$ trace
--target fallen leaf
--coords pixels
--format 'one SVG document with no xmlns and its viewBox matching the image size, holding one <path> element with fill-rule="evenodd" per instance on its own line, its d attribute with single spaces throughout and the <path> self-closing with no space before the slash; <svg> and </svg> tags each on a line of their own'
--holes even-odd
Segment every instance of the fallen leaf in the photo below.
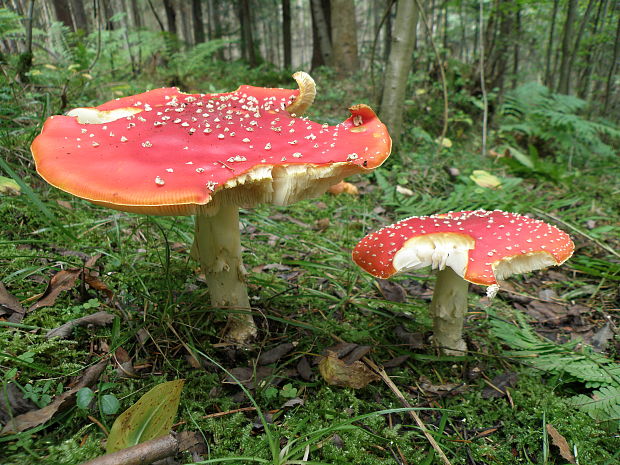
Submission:
<svg viewBox="0 0 620 465">
<path fill-rule="evenodd" d="M 114 295 L 113 291 L 109 289 L 105 283 L 97 276 L 87 270 L 86 271 L 83 278 L 85 282 L 92 288 L 98 291 L 103 293 L 108 299 L 112 299 Z"/>
<path fill-rule="evenodd" d="M 358 189 L 355 185 L 344 181 L 343 181 L 331 186 L 327 192 L 333 195 L 345 194 L 354 195 L 358 195 L 359 193 Z"/>
<path fill-rule="evenodd" d="M 267 351 L 262 353 L 259 357 L 257 363 L 260 365 L 266 365 L 274 363 L 280 360 L 284 356 L 290 352 L 296 345 L 292 343 L 283 343 Z"/>
<path fill-rule="evenodd" d="M 413 196 L 414 194 L 414 192 L 412 190 L 399 185 L 397 185 L 396 188 L 396 192 L 403 195 L 408 196 Z"/>
<path fill-rule="evenodd" d="M 344 357 L 341 357 L 345 364 L 350 365 L 355 362 L 361 359 L 372 350 L 371 346 L 365 345 L 359 345 L 356 347 Z"/>
<path fill-rule="evenodd" d="M 250 390 L 254 389 L 255 385 L 259 382 L 271 376 L 273 372 L 272 368 L 263 366 L 256 369 L 249 367 L 236 367 L 229 370 L 229 374 L 227 374 L 222 382 L 224 384 L 236 384 L 240 383 L 245 387 Z"/>
<path fill-rule="evenodd" d="M 406 302 L 407 298 L 407 294 L 404 288 L 399 284 L 393 281 L 384 279 L 377 279 L 376 282 L 379 289 L 384 299 L 393 302 L 398 302 L 402 303 Z"/>
<path fill-rule="evenodd" d="M 67 209 L 72 210 L 73 208 L 72 204 L 68 201 L 62 200 L 56 200 L 57 204 Z"/>
<path fill-rule="evenodd" d="M 296 369 L 301 378 L 307 381 L 311 381 L 313 378 L 313 373 L 310 364 L 305 356 L 302 356 L 299 360 L 296 366 Z"/>
<path fill-rule="evenodd" d="M 355 389 L 359 389 L 364 387 L 371 382 L 379 380 L 379 376 L 372 371 L 362 361 L 356 361 L 352 364 L 348 365 L 337 357 L 335 353 L 330 351 L 327 356 L 323 357 L 319 363 L 319 370 L 323 378 L 328 384 L 343 387 L 349 387 Z"/>
<path fill-rule="evenodd" d="M 401 366 L 402 364 L 408 360 L 410 356 L 408 355 L 402 355 L 391 359 L 383 363 L 383 368 L 393 368 Z"/>
<path fill-rule="evenodd" d="M 117 368 L 116 370 L 120 377 L 127 378 L 133 378 L 137 377 L 137 375 L 133 365 L 132 360 L 127 351 L 123 347 L 118 347 L 114 353 L 114 359 L 117 364 Z"/>
<path fill-rule="evenodd" d="M 501 180 L 497 177 L 483 170 L 474 170 L 470 176 L 470 177 L 477 185 L 481 187 L 486 188 L 496 189 L 501 187 Z"/>
<path fill-rule="evenodd" d="M 8 292 L 6 288 L 2 282 L 0 282 L 0 316 L 8 315 L 8 322 L 19 323 L 24 318 L 25 311 L 18 300 L 13 295 Z"/>
<path fill-rule="evenodd" d="M 21 189 L 18 183 L 13 180 L 13 179 L 2 176 L 0 176 L 0 194 L 13 195 L 21 195 Z"/>
<path fill-rule="evenodd" d="M 27 310 L 30 312 L 39 308 L 53 305 L 61 292 L 72 289 L 82 270 L 78 269 L 72 269 L 68 270 L 61 270 L 52 277 L 46 289 L 39 299 Z"/>
<path fill-rule="evenodd" d="M 546 429 L 548 433 L 552 440 L 552 442 L 559 450 L 562 457 L 566 460 L 572 464 L 576 464 L 576 460 L 571 451 L 571 449 L 567 441 L 552 424 L 548 423 L 546 425 Z"/>
<path fill-rule="evenodd" d="M 590 341 L 592 348 L 597 352 L 603 352 L 607 347 L 609 342 L 614 335 L 611 324 L 609 321 L 605 325 L 595 332 Z"/>
<path fill-rule="evenodd" d="M 316 220 L 315 223 L 315 228 L 319 231 L 325 231 L 330 225 L 330 219 L 328 218 L 321 218 L 323 219 Z"/>
<path fill-rule="evenodd" d="M 281 407 L 281 409 L 288 408 L 289 408 L 300 405 L 304 405 L 304 400 L 298 397 L 296 397 L 291 399 L 284 403 Z"/>
<path fill-rule="evenodd" d="M 25 431 L 29 429 L 43 424 L 53 417 L 57 412 L 65 410 L 70 407 L 75 403 L 75 396 L 78 390 L 84 387 L 90 387 L 96 382 L 108 363 L 108 359 L 104 359 L 86 369 L 81 377 L 77 379 L 72 388 L 58 396 L 48 405 L 40 409 L 27 412 L 12 418 L 0 432 L 0 436 L 8 434 L 12 434 Z"/>
<path fill-rule="evenodd" d="M 424 334 L 419 332 L 413 333 L 406 331 L 404 327 L 398 325 L 395 329 L 394 333 L 399 340 L 408 346 L 413 349 L 421 349 L 425 347 L 424 340 Z"/>
<path fill-rule="evenodd" d="M 443 147 L 448 148 L 452 147 L 453 143 L 452 142 L 449 138 L 444 137 L 440 139 L 438 137 L 437 142 L 443 146 Z"/>
<path fill-rule="evenodd" d="M 171 428 L 178 409 L 181 393 L 185 380 L 181 379 L 159 384 L 147 392 L 133 405 L 117 417 L 110 431 L 105 452 L 110 453 L 168 434 Z"/>
<path fill-rule="evenodd" d="M 114 319 L 114 315 L 108 313 L 104 311 L 99 312 L 72 320 L 56 328 L 49 330 L 46 335 L 46 339 L 50 339 L 55 337 L 62 338 L 69 338 L 74 327 L 79 326 L 95 325 L 96 326 L 104 326 L 111 323 Z"/>
<path fill-rule="evenodd" d="M 508 372 L 497 375 L 493 378 L 490 383 L 492 386 L 489 385 L 485 386 L 482 392 L 482 398 L 486 399 L 493 398 L 499 398 L 505 396 L 507 388 L 514 387 L 516 384 L 518 377 L 516 373 L 512 372 Z"/>
<path fill-rule="evenodd" d="M 37 408 L 36 405 L 29 400 L 24 398 L 24 395 L 21 389 L 14 383 L 10 382 L 0 388 L 0 426 L 7 424 L 11 418 L 22 414 Z"/>
</svg>

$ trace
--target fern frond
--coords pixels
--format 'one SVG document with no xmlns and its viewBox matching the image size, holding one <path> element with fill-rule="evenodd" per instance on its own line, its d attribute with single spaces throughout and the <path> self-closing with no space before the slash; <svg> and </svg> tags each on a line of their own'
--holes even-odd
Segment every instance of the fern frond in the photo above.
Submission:
<svg viewBox="0 0 620 465">
<path fill-rule="evenodd" d="M 591 396 L 587 396 L 582 394 L 571 398 L 570 403 L 589 414 L 594 419 L 602 421 L 620 419 L 620 386 L 604 386 L 597 390 L 592 392 Z"/>
</svg>

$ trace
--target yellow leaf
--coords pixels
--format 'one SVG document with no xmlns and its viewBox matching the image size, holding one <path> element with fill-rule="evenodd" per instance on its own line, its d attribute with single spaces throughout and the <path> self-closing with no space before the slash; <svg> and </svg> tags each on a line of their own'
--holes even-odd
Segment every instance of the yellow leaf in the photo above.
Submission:
<svg viewBox="0 0 620 465">
<path fill-rule="evenodd" d="M 338 358 L 334 352 L 329 351 L 327 356 L 323 357 L 319 363 L 319 370 L 322 376 L 328 384 L 356 389 L 365 387 L 367 384 L 380 378 L 362 362 L 358 360 L 348 365 L 343 361 Z"/>
<path fill-rule="evenodd" d="M 437 140 L 442 146 L 448 148 L 452 147 L 452 142 L 449 138 L 445 138 L 445 137 Z"/>
<path fill-rule="evenodd" d="M 497 189 L 501 187 L 501 180 L 497 177 L 483 170 L 474 170 L 470 176 L 470 180 L 471 179 L 479 186 L 485 188 Z"/>
<path fill-rule="evenodd" d="M 43 66 L 49 69 L 54 70 L 58 69 L 57 67 L 51 64 L 46 64 Z"/>
<path fill-rule="evenodd" d="M 426 93 L 426 90 L 422 88 L 418 89 L 415 90 L 415 95 L 422 95 Z"/>
<path fill-rule="evenodd" d="M 171 428 L 177 412 L 184 381 L 184 379 L 161 383 L 146 393 L 132 406 L 120 415 L 115 421 L 111 429 L 107 443 L 106 452 L 111 453 L 168 434 Z"/>
<path fill-rule="evenodd" d="M 20 187 L 13 179 L 2 176 L 0 176 L 0 194 L 19 195 L 21 191 Z"/>
</svg>

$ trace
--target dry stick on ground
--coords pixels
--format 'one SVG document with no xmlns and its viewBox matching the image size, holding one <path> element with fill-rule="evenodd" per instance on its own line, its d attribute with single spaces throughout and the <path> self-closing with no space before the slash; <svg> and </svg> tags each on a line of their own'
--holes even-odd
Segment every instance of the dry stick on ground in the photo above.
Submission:
<svg viewBox="0 0 620 465">
<path fill-rule="evenodd" d="M 368 357 L 365 356 L 360 359 L 368 365 L 371 369 L 377 373 L 401 403 L 401 404 L 407 408 L 413 408 L 398 388 L 384 370 L 385 369 L 380 368 Z M 424 423 L 414 410 L 409 410 L 408 412 L 439 456 L 445 465 L 452 465 L 450 461 L 445 454 L 439 445 L 428 431 Z M 332 338 L 339 342 L 344 343 L 345 341 L 339 337 L 332 334 Z"/>
<path fill-rule="evenodd" d="M 84 463 L 81 465 L 146 465 L 165 458 L 173 456 L 190 448 L 196 445 L 200 442 L 200 437 L 198 433 L 187 431 L 179 433 L 174 433 L 144 442 L 128 448 L 112 453 L 101 456 Z"/>
<path fill-rule="evenodd" d="M 408 408 L 413 408 L 398 388 L 384 370 L 376 365 L 372 360 L 367 357 L 362 357 L 362 359 L 370 368 L 376 372 L 404 406 Z M 428 431 L 424 423 L 414 410 L 409 410 L 408 413 L 414 420 L 433 448 L 437 453 L 445 465 L 451 465 L 451 463 L 439 445 Z"/>
</svg>

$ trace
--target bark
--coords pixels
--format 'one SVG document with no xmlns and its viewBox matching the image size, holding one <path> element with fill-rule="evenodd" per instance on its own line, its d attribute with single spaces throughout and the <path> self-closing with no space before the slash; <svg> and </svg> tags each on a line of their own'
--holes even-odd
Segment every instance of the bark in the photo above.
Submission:
<svg viewBox="0 0 620 465">
<path fill-rule="evenodd" d="M 561 55 L 561 61 L 559 73 L 559 77 L 558 92 L 564 94 L 568 94 L 570 89 L 570 75 L 571 71 L 570 67 L 571 47 L 571 43 L 573 35 L 573 30 L 578 4 L 578 0 L 569 0 L 568 2 L 566 18 L 564 26 Z"/>
<path fill-rule="evenodd" d="M 546 86 L 550 89 L 554 89 L 554 83 L 551 64 L 552 60 L 552 55 L 556 22 L 557 15 L 559 4 L 559 0 L 554 0 L 550 27 L 548 40 L 546 53 L 544 82 Z"/>
<path fill-rule="evenodd" d="M 331 16 L 330 1 L 314 0 L 310 0 L 313 34 L 313 48 L 312 69 L 321 66 L 330 66 L 332 61 L 331 28 Z"/>
<path fill-rule="evenodd" d="M 445 355 L 465 355 L 467 348 L 466 344 L 462 337 L 464 319 L 467 312 L 467 299 L 468 283 L 450 268 L 446 267 L 438 272 L 433 296 L 430 308 L 430 313 L 433 320 L 433 342 Z"/>
<path fill-rule="evenodd" d="M 171 34 L 177 36 L 176 15 L 176 11 L 172 0 L 163 0 L 164 8 L 166 16 L 167 24 L 167 31 Z"/>
<path fill-rule="evenodd" d="M 238 14 L 241 31 L 241 50 L 243 59 L 252 67 L 257 67 L 259 63 L 259 54 L 254 39 L 252 14 L 250 6 L 250 0 L 239 0 L 238 7 Z"/>
<path fill-rule="evenodd" d="M 595 0 L 589 0 L 588 4 L 580 25 L 575 41 L 568 65 L 568 69 L 571 70 L 574 68 L 574 64 L 578 53 L 580 44 L 595 2 Z"/>
<path fill-rule="evenodd" d="M 609 71 L 607 76 L 605 92 L 603 113 L 605 114 L 609 106 L 612 92 L 613 82 L 617 65 L 620 58 L 620 14 L 618 18 L 618 23 L 616 29 L 616 35 L 614 45 L 612 61 L 610 65 Z"/>
<path fill-rule="evenodd" d="M 87 34 L 89 30 L 89 26 L 87 17 L 85 11 L 84 6 L 84 2 L 81 0 L 71 0 L 71 9 L 72 9 L 75 22 L 76 29 L 84 31 Z"/>
<path fill-rule="evenodd" d="M 590 44 L 586 54 L 586 62 L 579 84 L 579 97 L 583 99 L 587 99 L 590 92 L 590 83 L 595 61 L 595 54 L 596 56 L 599 48 L 596 44 Z M 602 12 L 607 4 L 607 0 L 603 0 L 599 2 L 599 6 L 597 12 L 592 29 L 591 36 L 594 37 L 599 33 L 599 25 L 605 21 L 601 21 L 602 16 Z"/>
<path fill-rule="evenodd" d="M 202 4 L 201 0 L 192 0 L 192 19 L 193 27 L 194 43 L 197 44 L 205 42 L 205 31 L 204 26 Z"/>
<path fill-rule="evenodd" d="M 384 88 L 380 108 L 382 121 L 387 125 L 394 143 L 398 141 L 402 126 L 402 116 L 408 75 L 411 69 L 415 42 L 416 27 L 418 19 L 418 10 L 416 0 L 400 0 L 397 4 L 397 9 L 390 49 L 390 54 L 384 78 Z"/>
<path fill-rule="evenodd" d="M 138 0 L 129 0 L 129 4 L 132 24 L 133 24 L 134 28 L 139 29 L 142 27 L 142 19 L 138 3 Z"/>
<path fill-rule="evenodd" d="M 353 0 L 331 0 L 331 28 L 332 50 L 332 65 L 335 69 L 338 77 L 348 77 L 355 73 L 359 68 L 359 64 L 357 40 L 357 27 L 355 9 L 355 5 Z"/>
<path fill-rule="evenodd" d="M 515 13 L 515 33 L 513 41 L 514 45 L 513 52 L 513 67 L 512 74 L 513 74 L 511 87 L 514 89 L 517 87 L 518 81 L 519 66 L 520 52 L 520 46 L 521 42 L 520 38 L 521 34 L 521 12 L 520 5 L 517 3 L 516 7 L 517 9 Z"/>
<path fill-rule="evenodd" d="M 52 0 L 52 2 L 57 20 L 61 22 L 72 31 L 75 31 L 75 25 L 71 14 L 69 2 L 68 0 Z"/>
<path fill-rule="evenodd" d="M 290 0 L 281 0 L 282 8 L 282 21 L 283 27 L 282 32 L 283 50 L 283 54 L 284 58 L 283 63 L 285 69 L 292 69 L 292 59 L 291 36 L 291 9 Z"/>
<path fill-rule="evenodd" d="M 112 453 L 101 456 L 84 463 L 81 465 L 146 465 L 175 455 L 199 444 L 201 440 L 199 433 L 185 431 L 180 433 L 174 433 L 144 442 L 128 448 Z"/>
</svg>

